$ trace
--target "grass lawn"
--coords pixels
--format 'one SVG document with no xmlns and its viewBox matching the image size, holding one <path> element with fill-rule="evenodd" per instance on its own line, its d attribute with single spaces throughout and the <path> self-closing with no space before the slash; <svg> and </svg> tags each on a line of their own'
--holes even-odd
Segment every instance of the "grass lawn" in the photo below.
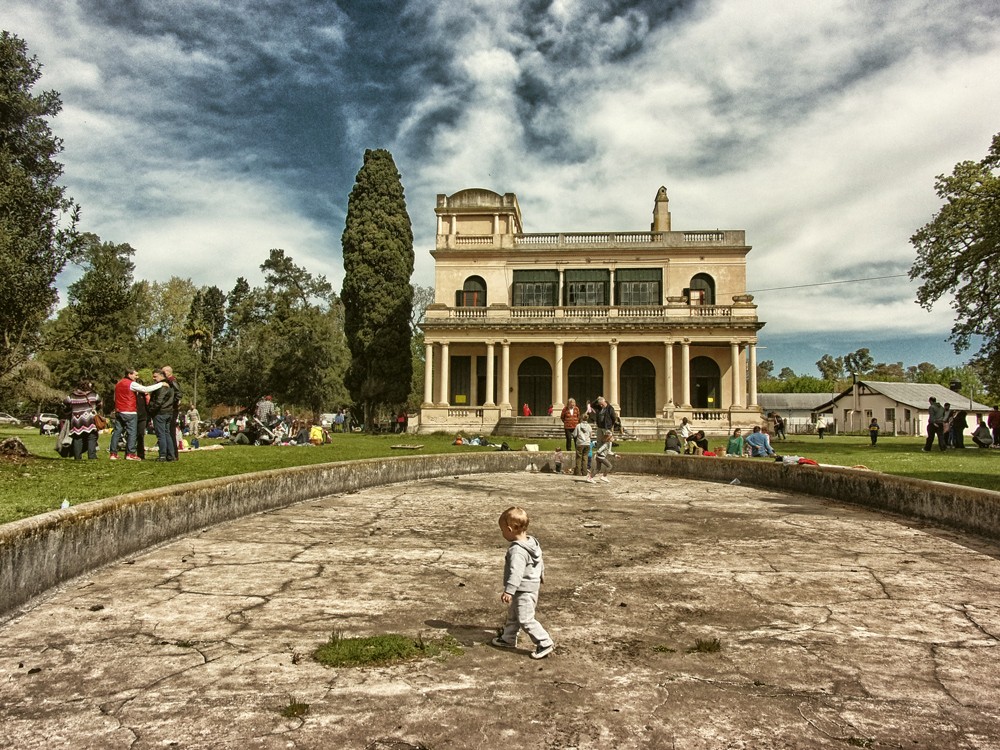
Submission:
<svg viewBox="0 0 1000 750">
<path fill-rule="evenodd" d="M 331 445 L 316 447 L 228 446 L 222 450 L 186 452 L 177 463 L 110 461 L 107 454 L 108 434 L 101 435 L 98 461 L 60 459 L 53 449 L 54 437 L 37 435 L 37 431 L 2 427 L 0 437 L 19 436 L 33 455 L 25 461 L 0 461 L 0 524 L 59 508 L 64 499 L 73 504 L 156 487 L 277 468 L 376 457 L 492 450 L 484 447 L 452 446 L 452 435 L 385 435 L 335 434 Z M 981 450 L 974 447 L 959 451 L 922 453 L 922 439 L 882 437 L 873 449 L 865 436 L 831 436 L 821 441 L 812 435 L 776 442 L 775 449 L 779 454 L 807 456 L 821 463 L 848 466 L 860 465 L 885 473 L 972 486 L 1000 491 L 1000 450 Z M 661 452 L 662 443 L 635 441 L 616 445 L 617 453 Z M 554 450 L 563 441 L 536 441 L 544 452 Z M 391 447 L 398 444 L 421 445 L 417 450 L 398 450 Z M 505 438 L 514 451 L 526 442 Z M 202 445 L 224 442 L 205 440 Z M 713 448 L 722 439 L 711 440 Z"/>
</svg>

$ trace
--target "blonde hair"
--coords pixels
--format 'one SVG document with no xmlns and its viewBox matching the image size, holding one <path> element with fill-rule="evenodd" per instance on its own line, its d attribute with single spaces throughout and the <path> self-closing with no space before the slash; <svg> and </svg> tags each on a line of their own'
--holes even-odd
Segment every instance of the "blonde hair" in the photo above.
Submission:
<svg viewBox="0 0 1000 750">
<path fill-rule="evenodd" d="M 507 526 L 516 533 L 524 532 L 528 528 L 529 522 L 527 511 L 520 507 L 516 506 L 512 506 L 503 512 L 500 517 L 499 521 L 501 525 Z"/>
</svg>

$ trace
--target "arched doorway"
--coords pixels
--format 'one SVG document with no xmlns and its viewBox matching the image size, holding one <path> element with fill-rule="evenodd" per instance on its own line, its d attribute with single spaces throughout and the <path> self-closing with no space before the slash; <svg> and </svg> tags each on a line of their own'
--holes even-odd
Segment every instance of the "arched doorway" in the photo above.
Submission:
<svg viewBox="0 0 1000 750">
<path fill-rule="evenodd" d="M 621 368 L 620 384 L 621 394 L 621 416 L 636 417 L 656 417 L 655 396 L 656 386 L 655 369 L 652 363 L 644 357 L 637 356 L 630 358 L 624 362 Z"/>
<path fill-rule="evenodd" d="M 570 364 L 568 372 L 568 391 L 567 396 L 575 398 L 582 412 L 586 412 L 586 403 L 595 399 L 599 395 L 603 395 L 603 369 L 598 361 L 590 357 L 585 356 L 576 359 Z"/>
<path fill-rule="evenodd" d="M 552 370 L 548 362 L 540 357 L 535 356 L 527 359 L 522 362 L 518 370 L 518 384 L 517 401 L 513 406 L 516 415 L 520 415 L 523 404 L 527 403 L 533 415 L 538 416 L 546 415 L 552 399 Z"/>
<path fill-rule="evenodd" d="M 719 409 L 723 408 L 721 401 L 721 375 L 719 367 L 711 357 L 699 356 L 691 360 L 690 365 L 691 391 L 691 403 L 694 408 L 705 409 Z"/>
</svg>

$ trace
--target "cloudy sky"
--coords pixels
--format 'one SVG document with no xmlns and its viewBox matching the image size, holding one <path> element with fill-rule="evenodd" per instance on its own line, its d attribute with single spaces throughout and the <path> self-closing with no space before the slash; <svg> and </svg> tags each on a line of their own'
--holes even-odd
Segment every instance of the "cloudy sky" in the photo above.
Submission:
<svg viewBox="0 0 1000 750">
<path fill-rule="evenodd" d="M 162 282 L 175 275 L 230 290 L 238 275 L 260 284 L 259 266 L 273 246 L 341 286 L 341 243 L 347 200 L 366 148 L 389 148 L 402 175 L 415 240 L 417 284 L 433 284 L 434 196 L 474 186 L 518 194 L 527 232 L 648 229 L 656 189 L 668 187 L 674 229 L 745 229 L 750 244 L 749 275 L 763 321 L 761 357 L 810 375 L 819 356 L 869 347 L 877 361 L 961 363 L 946 341 L 952 318 L 946 303 L 930 314 L 914 304 L 916 285 L 904 278 L 914 258 L 909 238 L 939 207 L 933 179 L 964 159 L 980 160 L 1000 126 L 1000 5 L 980 0 L 825 1 L 759 0 L 364 0 L 273 2 L 237 0 L 5 0 L 0 25 L 23 38 L 43 65 L 42 88 L 60 91 L 65 109 L 52 125 L 64 141 L 65 184 L 83 209 L 83 229 L 136 248 L 137 276 Z"/>
</svg>

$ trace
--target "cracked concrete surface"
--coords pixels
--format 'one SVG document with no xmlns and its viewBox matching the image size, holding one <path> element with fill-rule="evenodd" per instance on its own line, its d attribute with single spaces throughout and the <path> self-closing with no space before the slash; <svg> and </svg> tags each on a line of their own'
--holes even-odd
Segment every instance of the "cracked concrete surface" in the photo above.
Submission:
<svg viewBox="0 0 1000 750">
<path fill-rule="evenodd" d="M 590 485 L 565 476 L 505 474 L 427 480 L 320 499 L 215 527 L 74 580 L 0 626 L 0 747 L 19 748 L 497 748 L 512 745 L 530 748 L 1000 748 L 1000 560 L 1000 546 L 910 521 L 816 498 L 748 487 L 618 474 L 609 485 Z M 511 503 L 527 506 L 548 563 L 538 616 L 557 641 L 557 651 L 543 662 L 485 645 L 504 618 L 499 596 L 504 547 L 495 519 Z M 430 637 L 449 633 L 464 646 L 464 654 L 382 668 L 327 669 L 310 656 L 335 630 L 349 636 L 393 632 Z M 279 711 L 293 700 L 310 705 L 304 718 L 284 718 Z M 689 652 L 697 640 L 721 642 L 717 653 Z"/>
</svg>

